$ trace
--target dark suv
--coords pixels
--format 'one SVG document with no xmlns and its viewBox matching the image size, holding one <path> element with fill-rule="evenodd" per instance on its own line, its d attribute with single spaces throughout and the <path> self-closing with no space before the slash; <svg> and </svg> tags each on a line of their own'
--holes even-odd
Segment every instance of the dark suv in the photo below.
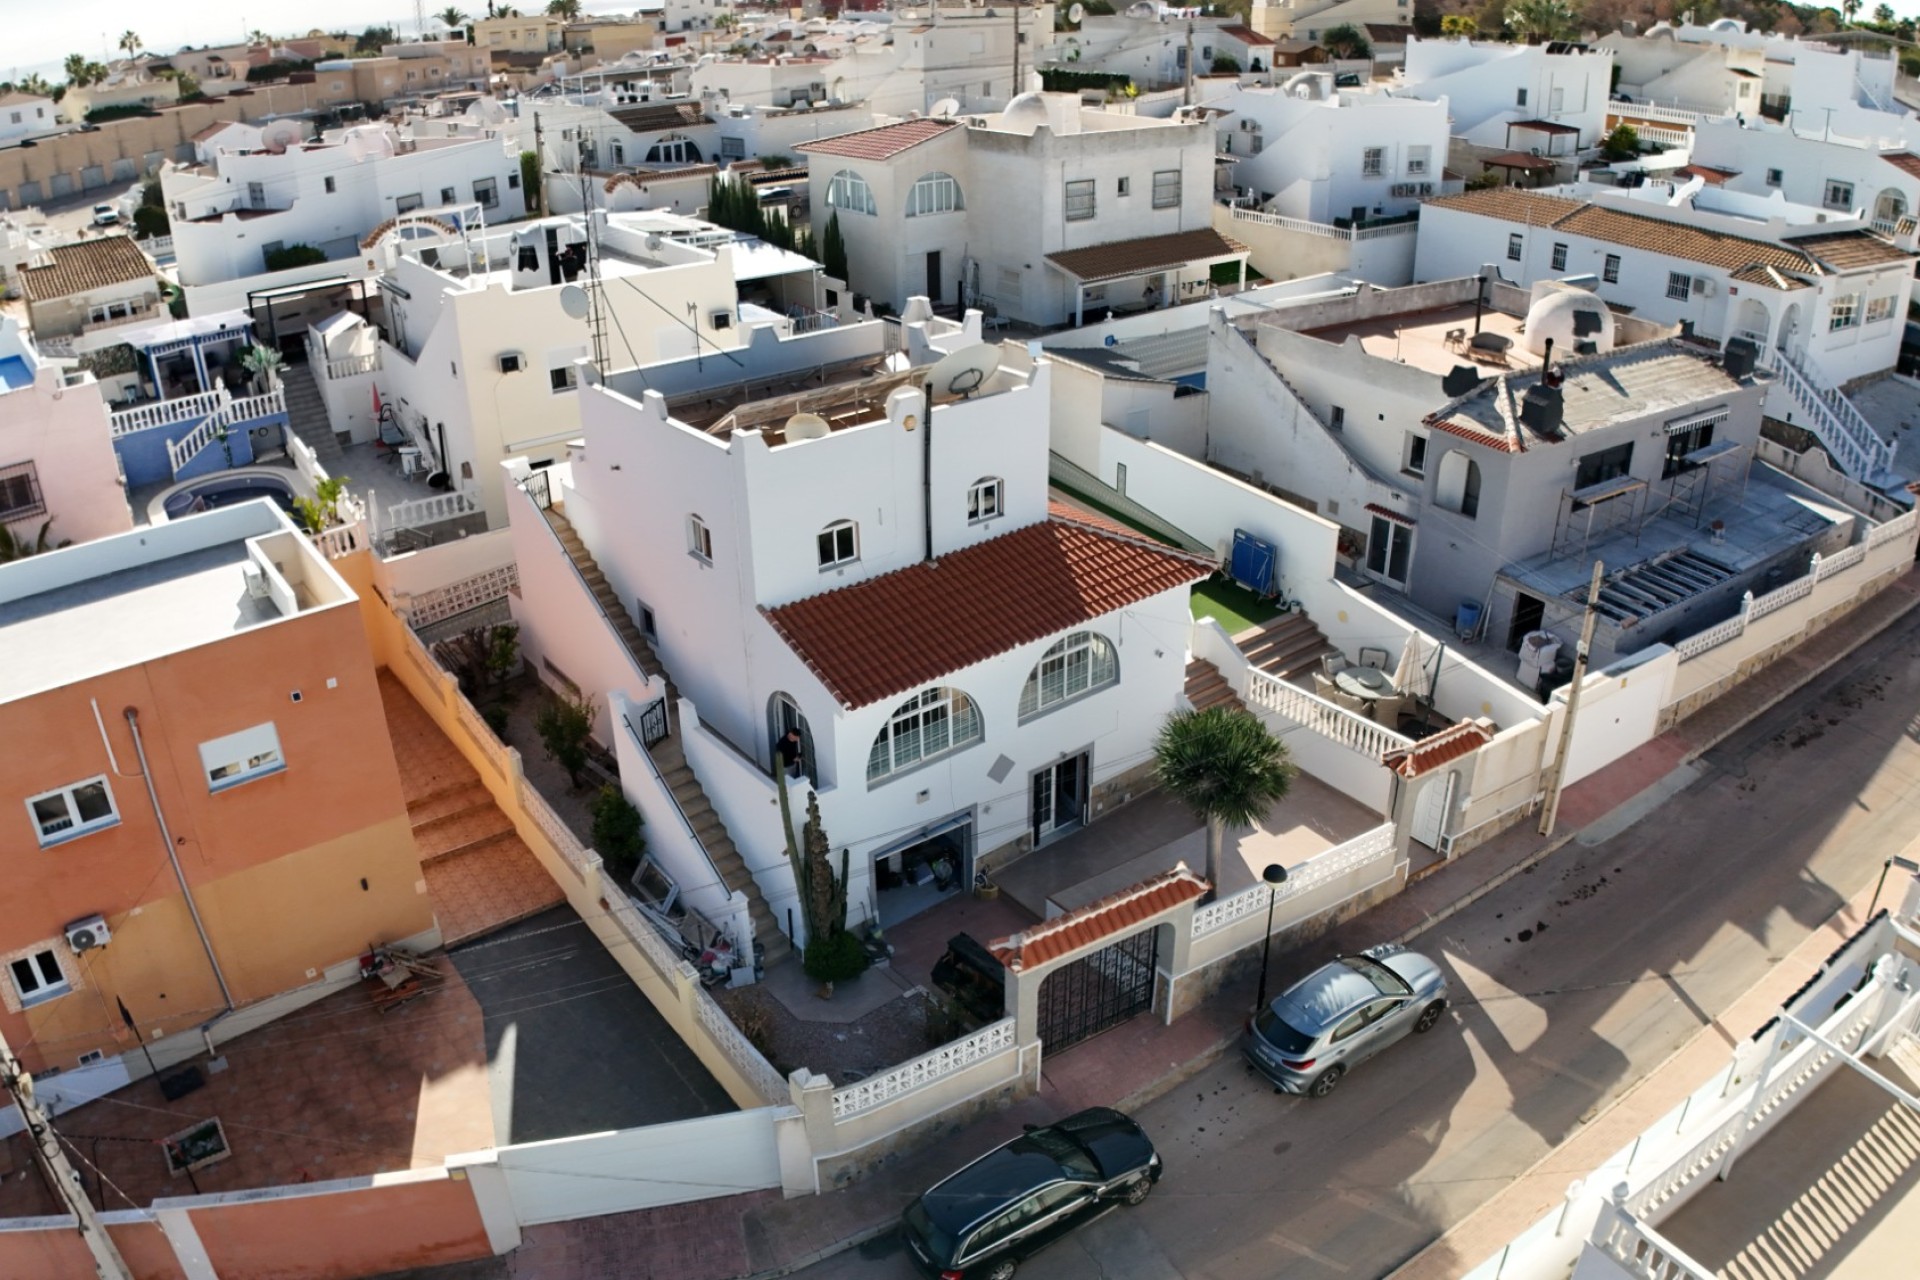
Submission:
<svg viewBox="0 0 1920 1280">
<path fill-rule="evenodd" d="M 939 1280 L 1010 1280 L 1019 1262 L 1117 1204 L 1136 1205 L 1144 1201 L 1161 1174 L 1162 1162 L 1144 1132 L 1129 1117 L 1108 1108 L 1090 1108 L 1044 1128 L 1029 1126 L 1024 1134 L 968 1165 L 921 1196 L 903 1215 L 903 1238 L 920 1271 Z"/>
</svg>

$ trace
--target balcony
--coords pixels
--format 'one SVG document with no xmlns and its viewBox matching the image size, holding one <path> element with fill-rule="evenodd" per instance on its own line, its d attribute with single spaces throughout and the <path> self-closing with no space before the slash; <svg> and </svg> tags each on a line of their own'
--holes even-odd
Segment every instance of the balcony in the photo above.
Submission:
<svg viewBox="0 0 1920 1280">
<path fill-rule="evenodd" d="M 90 334 L 109 329 L 140 323 L 157 323 L 169 318 L 168 310 L 155 299 L 148 299 L 136 304 L 126 304 L 114 303 L 103 309 L 102 314 L 92 316 L 82 322 L 81 330 L 83 334 Z"/>
</svg>

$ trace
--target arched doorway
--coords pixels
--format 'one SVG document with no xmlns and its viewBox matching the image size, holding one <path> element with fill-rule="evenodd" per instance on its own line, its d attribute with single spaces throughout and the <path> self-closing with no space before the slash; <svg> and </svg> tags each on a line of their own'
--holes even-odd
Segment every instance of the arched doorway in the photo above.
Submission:
<svg viewBox="0 0 1920 1280">
<path fill-rule="evenodd" d="M 1880 193 L 1876 201 L 1872 218 L 1876 228 L 1891 231 L 1908 211 L 1908 205 L 1905 193 L 1896 188 L 1888 188 Z"/>
<path fill-rule="evenodd" d="M 792 697 L 782 692 L 776 692 L 769 698 L 768 711 L 770 769 L 778 769 L 779 756 L 775 745 L 791 730 L 797 731 L 800 738 L 800 773 L 811 783 L 817 786 L 819 775 L 813 740 L 805 717 Z"/>
<path fill-rule="evenodd" d="M 1749 297 L 1741 300 L 1736 316 L 1733 336 L 1749 336 L 1763 349 L 1769 345 L 1771 325 L 1771 315 L 1764 304 L 1757 299 Z"/>
<path fill-rule="evenodd" d="M 1793 302 L 1787 307 L 1781 319 L 1775 343 L 1777 349 L 1788 354 L 1797 356 L 1800 344 L 1800 330 L 1802 326 L 1801 309 L 1800 302 Z"/>
</svg>

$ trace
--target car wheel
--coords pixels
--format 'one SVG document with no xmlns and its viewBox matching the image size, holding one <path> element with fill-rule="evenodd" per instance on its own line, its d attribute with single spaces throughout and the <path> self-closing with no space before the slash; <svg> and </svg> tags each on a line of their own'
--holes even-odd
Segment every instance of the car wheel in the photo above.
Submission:
<svg viewBox="0 0 1920 1280">
<path fill-rule="evenodd" d="M 1129 1206 L 1138 1206 L 1147 1199 L 1153 1188 L 1153 1178 L 1143 1174 L 1137 1178 L 1125 1188 L 1122 1197 L 1124 1203 Z"/>
<path fill-rule="evenodd" d="M 1417 1033 L 1424 1033 L 1432 1029 L 1440 1020 L 1446 1007 L 1444 1001 L 1436 1001 L 1425 1008 L 1413 1026 L 1413 1030 Z"/>
<path fill-rule="evenodd" d="M 1015 1260 L 1009 1258 L 996 1261 L 984 1274 L 984 1280 L 1011 1280 L 1015 1274 L 1017 1266 Z"/>
<path fill-rule="evenodd" d="M 1345 1066 L 1335 1065 L 1323 1072 L 1312 1082 L 1307 1091 L 1309 1096 L 1316 1099 L 1323 1098 L 1334 1091 L 1346 1070 Z"/>
</svg>

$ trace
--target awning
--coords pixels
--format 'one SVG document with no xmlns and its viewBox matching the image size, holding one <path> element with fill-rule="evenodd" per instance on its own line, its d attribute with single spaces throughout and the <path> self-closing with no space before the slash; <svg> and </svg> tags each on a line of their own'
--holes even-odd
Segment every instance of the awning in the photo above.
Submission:
<svg viewBox="0 0 1920 1280">
<path fill-rule="evenodd" d="M 1702 426 L 1716 424 L 1729 420 L 1731 410 L 1725 405 L 1713 409 L 1688 415 L 1664 423 L 1664 432 L 1668 435 L 1673 435 Z"/>
<path fill-rule="evenodd" d="M 1417 521 L 1411 516 L 1376 503 L 1366 503 L 1364 509 L 1370 513 L 1399 524 L 1409 527 L 1417 527 Z"/>
<path fill-rule="evenodd" d="M 1048 254 L 1048 263 L 1082 283 L 1094 283 L 1173 269 L 1193 263 L 1246 256 L 1250 250 L 1211 228 L 1122 241 Z"/>
<path fill-rule="evenodd" d="M 1579 131 L 1577 127 L 1539 119 L 1512 122 L 1509 127 L 1513 129 L 1525 129 L 1555 135 L 1577 135 Z"/>
<path fill-rule="evenodd" d="M 339 275 L 305 282 L 249 292 L 247 296 L 250 303 L 275 300 L 286 297 L 300 296 L 313 291 L 354 284 L 360 277 L 345 275 Z"/>
</svg>

